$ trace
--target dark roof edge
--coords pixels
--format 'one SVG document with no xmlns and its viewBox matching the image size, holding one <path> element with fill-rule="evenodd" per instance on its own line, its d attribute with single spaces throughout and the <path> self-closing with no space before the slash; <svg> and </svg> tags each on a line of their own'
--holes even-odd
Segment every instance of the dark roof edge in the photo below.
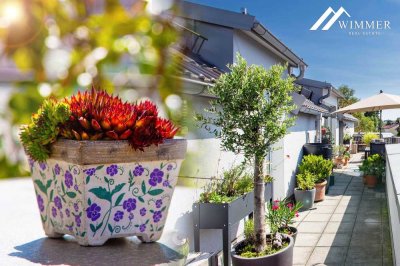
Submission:
<svg viewBox="0 0 400 266">
<path fill-rule="evenodd" d="M 258 21 L 257 21 L 255 16 L 250 15 L 217 8 L 198 4 L 186 1 L 182 1 L 180 4 L 181 8 L 180 16 L 191 19 L 236 29 L 248 31 L 259 37 L 270 46 L 285 57 L 294 64 L 298 66 L 302 65 L 304 66 L 308 66 L 306 63 L 281 41 L 275 36 L 263 25 Z"/>
</svg>

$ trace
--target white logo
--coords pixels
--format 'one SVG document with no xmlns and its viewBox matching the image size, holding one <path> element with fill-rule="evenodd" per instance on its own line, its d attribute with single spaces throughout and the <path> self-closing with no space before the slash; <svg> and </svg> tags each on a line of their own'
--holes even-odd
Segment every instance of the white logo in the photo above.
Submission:
<svg viewBox="0 0 400 266">
<path fill-rule="evenodd" d="M 323 30 L 325 31 L 330 29 L 333 24 L 337 21 L 342 14 L 346 14 L 349 17 L 351 17 L 349 13 L 342 7 L 341 6 L 337 12 L 336 12 L 331 8 L 333 7 L 329 7 L 324 13 L 310 29 L 311 30 L 317 30 L 328 17 L 332 14 L 334 14 L 331 18 L 322 29 Z"/>
</svg>

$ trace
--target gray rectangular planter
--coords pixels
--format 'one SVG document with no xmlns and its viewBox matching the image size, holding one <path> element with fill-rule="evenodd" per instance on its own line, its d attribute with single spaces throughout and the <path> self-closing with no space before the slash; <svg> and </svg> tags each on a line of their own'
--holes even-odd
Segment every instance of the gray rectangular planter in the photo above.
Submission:
<svg viewBox="0 0 400 266">
<path fill-rule="evenodd" d="M 194 203 L 193 206 L 194 230 L 194 248 L 196 252 L 200 252 L 200 229 L 223 229 L 223 249 L 224 265 L 230 265 L 231 236 L 231 226 L 237 223 L 244 218 L 254 212 L 254 192 L 252 191 L 244 195 L 229 203 Z M 266 202 L 272 200 L 272 183 L 266 183 L 265 186 L 265 194 L 264 194 Z"/>
</svg>

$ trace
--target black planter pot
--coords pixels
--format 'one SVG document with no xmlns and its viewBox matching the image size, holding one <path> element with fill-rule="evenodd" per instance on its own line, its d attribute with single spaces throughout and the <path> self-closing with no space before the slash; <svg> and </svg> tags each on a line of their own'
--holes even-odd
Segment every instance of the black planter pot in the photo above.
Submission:
<svg viewBox="0 0 400 266">
<path fill-rule="evenodd" d="M 331 144 L 323 143 L 308 143 L 303 145 L 303 155 L 311 155 L 309 154 L 318 155 L 322 155 L 324 159 L 328 159 L 328 160 L 332 159 L 333 149 L 332 151 L 332 146 Z"/>
<path fill-rule="evenodd" d="M 254 258 L 245 258 L 240 256 L 236 254 L 236 248 L 244 244 L 244 241 L 240 242 L 234 246 L 231 253 L 232 259 L 232 266 L 264 266 L 268 265 L 279 266 L 293 266 L 293 255 L 294 239 L 289 236 L 290 242 L 288 246 L 274 254 L 266 256 Z"/>
<path fill-rule="evenodd" d="M 193 206 L 194 232 L 194 250 L 199 253 L 200 249 L 200 229 L 223 229 L 223 249 L 224 265 L 229 266 L 231 256 L 229 255 L 231 248 L 231 226 L 232 226 L 250 214 L 254 212 L 254 192 L 253 191 L 244 195 L 229 203 L 194 203 Z M 268 202 L 272 199 L 272 183 L 265 183 L 265 201 Z"/>
<path fill-rule="evenodd" d="M 329 186 L 334 186 L 335 182 L 335 176 L 333 175 L 331 175 L 329 179 Z"/>
<path fill-rule="evenodd" d="M 297 187 L 294 191 L 295 198 L 296 202 L 301 202 L 303 206 L 301 209 L 302 210 L 307 210 L 313 207 L 314 202 L 316 193 L 316 189 L 315 188 L 311 190 L 298 190 Z"/>
</svg>

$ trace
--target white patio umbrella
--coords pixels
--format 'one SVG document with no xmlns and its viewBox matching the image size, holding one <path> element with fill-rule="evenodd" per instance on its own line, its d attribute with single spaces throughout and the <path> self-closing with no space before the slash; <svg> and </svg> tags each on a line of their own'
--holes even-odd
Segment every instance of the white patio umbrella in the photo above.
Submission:
<svg viewBox="0 0 400 266">
<path fill-rule="evenodd" d="M 384 93 L 381 90 L 380 94 L 375 95 L 365 99 L 359 101 L 353 104 L 337 110 L 332 113 L 348 113 L 363 112 L 380 111 L 380 119 L 382 122 L 382 110 L 393 109 L 400 108 L 400 95 L 395 95 Z M 380 135 L 382 135 L 382 129 L 380 126 Z"/>
</svg>

